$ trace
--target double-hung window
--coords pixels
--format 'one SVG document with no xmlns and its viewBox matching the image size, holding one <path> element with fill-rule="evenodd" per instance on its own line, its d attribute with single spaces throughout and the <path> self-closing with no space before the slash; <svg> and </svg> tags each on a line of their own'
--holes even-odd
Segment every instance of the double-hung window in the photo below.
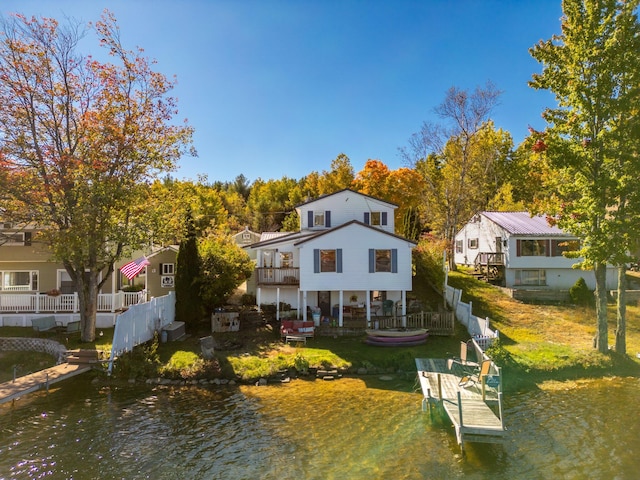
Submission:
<svg viewBox="0 0 640 480">
<path fill-rule="evenodd" d="M 364 212 L 364 223 L 368 225 L 375 226 L 386 226 L 388 222 L 387 221 L 388 212 L 373 211 L 371 212 Z"/>
<path fill-rule="evenodd" d="M 392 273 L 397 273 L 397 249 L 369 249 L 369 273 L 387 272 Z"/>
<path fill-rule="evenodd" d="M 331 227 L 331 211 L 311 211 L 311 210 L 307 212 L 308 218 L 307 217 L 308 228 Z"/>
<path fill-rule="evenodd" d="M 326 272 L 342 273 L 342 249 L 314 249 L 314 273 L 328 273 Z"/>
<path fill-rule="evenodd" d="M 38 291 L 38 271 L 3 271 L 1 279 L 2 281 L 0 286 L 2 291 Z"/>
<path fill-rule="evenodd" d="M 161 264 L 161 275 L 173 275 L 175 274 L 175 270 L 174 265 L 173 263 L 165 263 Z"/>
</svg>

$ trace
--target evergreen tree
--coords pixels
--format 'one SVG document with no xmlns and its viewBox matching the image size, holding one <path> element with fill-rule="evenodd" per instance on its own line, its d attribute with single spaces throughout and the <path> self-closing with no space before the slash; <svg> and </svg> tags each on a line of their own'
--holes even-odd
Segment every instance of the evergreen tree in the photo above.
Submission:
<svg viewBox="0 0 640 480">
<path fill-rule="evenodd" d="M 202 319 L 203 315 L 203 311 L 200 290 L 200 279 L 201 261 L 198 251 L 194 221 L 190 209 L 188 209 L 185 220 L 186 235 L 181 243 L 177 257 L 175 286 L 176 298 L 176 320 L 185 322 L 187 326 L 194 327 L 198 325 Z"/>
</svg>

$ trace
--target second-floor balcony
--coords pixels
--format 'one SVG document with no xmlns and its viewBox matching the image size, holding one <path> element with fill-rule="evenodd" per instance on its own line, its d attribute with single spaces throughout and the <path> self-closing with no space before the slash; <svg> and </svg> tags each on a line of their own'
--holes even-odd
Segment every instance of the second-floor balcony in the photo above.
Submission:
<svg viewBox="0 0 640 480">
<path fill-rule="evenodd" d="M 299 285 L 299 268 L 288 267 L 284 268 L 265 267 L 256 268 L 256 279 L 258 285 L 292 285 L 296 286 Z"/>
</svg>

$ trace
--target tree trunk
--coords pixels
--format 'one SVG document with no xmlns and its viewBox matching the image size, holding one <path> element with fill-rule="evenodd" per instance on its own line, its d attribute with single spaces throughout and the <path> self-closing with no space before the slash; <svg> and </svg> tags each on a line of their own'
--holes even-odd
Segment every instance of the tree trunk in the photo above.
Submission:
<svg viewBox="0 0 640 480">
<path fill-rule="evenodd" d="M 617 314 L 617 322 L 615 334 L 615 350 L 618 354 L 625 355 L 626 353 L 626 266 L 624 264 L 618 267 Z"/>
<path fill-rule="evenodd" d="M 596 263 L 594 268 L 596 281 L 595 296 L 596 303 L 597 329 L 594 338 L 594 346 L 600 353 L 608 353 L 608 335 L 607 312 L 606 270 L 606 264 L 602 263 Z"/>
<path fill-rule="evenodd" d="M 86 342 L 91 342 L 95 341 L 96 335 L 97 298 L 98 291 L 97 286 L 97 275 L 90 274 L 85 276 L 79 275 L 76 283 L 79 300 L 79 304 L 81 327 L 81 341 Z"/>
</svg>

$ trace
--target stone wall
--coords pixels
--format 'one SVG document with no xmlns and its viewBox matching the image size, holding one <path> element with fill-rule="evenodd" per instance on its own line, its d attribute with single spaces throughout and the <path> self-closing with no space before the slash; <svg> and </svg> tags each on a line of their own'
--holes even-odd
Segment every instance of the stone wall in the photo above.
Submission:
<svg viewBox="0 0 640 480">
<path fill-rule="evenodd" d="M 57 363 L 59 364 L 64 362 L 66 358 L 66 347 L 58 342 L 52 340 L 40 338 L 14 337 L 0 337 L 0 351 L 35 351 L 49 354 L 56 358 Z"/>
</svg>

